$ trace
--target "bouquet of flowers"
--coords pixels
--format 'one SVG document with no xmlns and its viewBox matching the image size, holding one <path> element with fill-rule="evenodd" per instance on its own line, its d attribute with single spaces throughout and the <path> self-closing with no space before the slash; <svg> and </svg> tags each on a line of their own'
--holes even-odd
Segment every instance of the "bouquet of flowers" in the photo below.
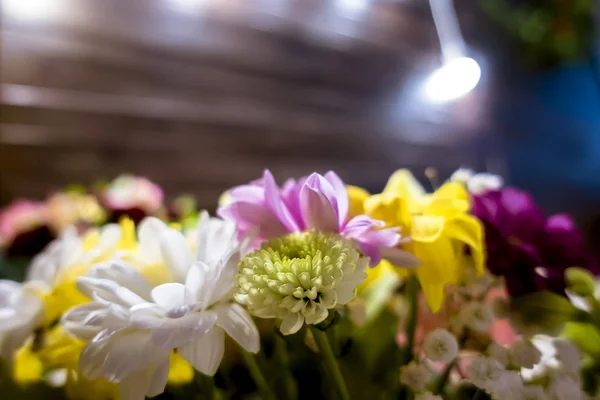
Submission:
<svg viewBox="0 0 600 400">
<path fill-rule="evenodd" d="M 477 399 L 582 399 L 595 397 L 600 383 L 600 293 L 595 277 L 599 268 L 585 250 L 583 237 L 567 215 L 546 216 L 527 193 L 504 185 L 500 177 L 460 170 L 432 193 L 427 193 L 408 170 L 394 172 L 382 193 L 373 195 L 358 187 L 348 186 L 333 172 L 307 176 L 278 185 L 268 170 L 261 179 L 228 190 L 220 199 L 216 218 L 203 211 L 184 223 L 169 221 L 169 212 L 160 213 L 162 200 L 152 204 L 155 216 L 122 213 L 116 222 L 79 229 L 70 225 L 30 262 L 24 282 L 0 280 L 0 386 L 8 398 L 141 399 L 147 397 L 213 399 Z M 128 193 L 109 196 L 113 209 L 134 210 L 126 199 L 153 192 L 135 187 Z M 173 208 L 195 216 L 188 198 Z"/>
</svg>

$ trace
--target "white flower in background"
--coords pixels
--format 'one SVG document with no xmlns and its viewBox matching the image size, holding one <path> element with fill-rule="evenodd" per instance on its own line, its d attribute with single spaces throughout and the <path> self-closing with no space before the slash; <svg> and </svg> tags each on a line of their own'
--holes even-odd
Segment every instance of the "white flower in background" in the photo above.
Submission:
<svg viewBox="0 0 600 400">
<path fill-rule="evenodd" d="M 0 361 L 3 360 L 10 364 L 14 353 L 29 337 L 37 326 L 43 321 L 43 303 L 32 288 L 10 280 L 0 280 Z"/>
<path fill-rule="evenodd" d="M 505 371 L 499 363 L 494 359 L 486 357 L 475 357 L 467 367 L 467 373 L 470 381 L 473 385 L 486 391 L 489 393 L 493 392 L 497 385 L 502 383 L 501 379 L 503 374 Z"/>
<path fill-rule="evenodd" d="M 415 400 L 443 400 L 441 396 L 432 394 L 431 392 L 425 392 L 416 395 Z"/>
<path fill-rule="evenodd" d="M 479 195 L 491 190 L 498 190 L 502 188 L 504 184 L 502 177 L 498 175 L 489 173 L 474 173 L 472 169 L 460 168 L 453 173 L 450 178 L 450 181 L 461 182 L 467 185 L 468 191 L 473 194 Z"/>
<path fill-rule="evenodd" d="M 478 332 L 486 332 L 490 327 L 493 321 L 494 316 L 490 307 L 483 303 L 474 301 L 468 303 L 462 307 L 459 313 L 459 318 L 466 327 Z"/>
<path fill-rule="evenodd" d="M 532 368 L 541 361 L 542 354 L 538 348 L 529 340 L 525 339 L 519 339 L 511 345 L 509 352 L 510 363 L 515 366 L 528 369 Z"/>
<path fill-rule="evenodd" d="M 51 289 L 57 282 L 63 273 L 67 273 L 70 268 L 85 267 L 91 263 L 96 262 L 113 255 L 117 248 L 122 234 L 121 227 L 116 224 L 108 224 L 98 231 L 92 230 L 84 237 L 79 236 L 75 227 L 66 228 L 59 237 L 48 245 L 45 250 L 33 259 L 27 271 L 26 281 L 35 283 L 41 288 Z"/>
<path fill-rule="evenodd" d="M 75 308 L 63 317 L 64 327 L 83 340 L 93 337 L 81 354 L 80 371 L 89 379 L 103 377 L 118 384 L 122 399 L 142 399 L 146 396 L 154 396 L 164 391 L 168 374 L 170 354 L 174 349 L 201 372 L 208 375 L 215 375 L 223 356 L 225 332 L 249 352 L 257 353 L 259 349 L 259 334 L 249 314 L 240 305 L 230 302 L 240 255 L 234 229 L 224 225 L 229 223 L 203 214 L 199 220 L 198 243 L 195 257 L 180 232 L 154 222 L 146 231 L 146 243 L 154 242 L 157 246 L 149 251 L 160 250 L 160 255 L 152 254 L 156 259 L 161 258 L 176 281 L 152 287 L 137 270 L 120 259 L 95 267 L 88 276 L 79 278 L 80 290 L 95 301 Z"/>
<path fill-rule="evenodd" d="M 509 359 L 509 350 L 503 346 L 493 341 L 488 347 L 486 351 L 489 356 L 497 361 L 502 367 L 506 367 L 508 363 Z"/>
<path fill-rule="evenodd" d="M 539 385 L 527 385 L 523 387 L 522 396 L 522 400 L 549 400 L 549 398 L 545 391 L 543 387 Z"/>
<path fill-rule="evenodd" d="M 338 305 L 344 305 L 354 298 L 357 286 L 365 280 L 369 258 L 361 256 L 356 244 L 338 234 L 313 231 L 311 232 L 293 233 L 267 242 L 261 248 L 246 256 L 240 264 L 240 270 L 235 298 L 242 304 L 247 305 L 253 314 L 261 318 L 278 318 L 282 320 L 280 329 L 283 334 L 294 334 L 305 324 L 318 324 L 327 318 L 329 311 Z"/>
<path fill-rule="evenodd" d="M 423 350 L 426 357 L 433 361 L 448 363 L 455 359 L 458 355 L 459 349 L 458 343 L 454 335 L 444 329 L 436 329 L 428 334 L 423 343 Z"/>
<path fill-rule="evenodd" d="M 425 390 L 428 382 L 433 374 L 431 372 L 424 364 L 413 361 L 407 365 L 403 366 L 400 371 L 400 382 L 408 387 L 412 390 L 417 392 Z"/>
<path fill-rule="evenodd" d="M 573 379 L 569 377 L 565 376 L 555 376 L 552 380 L 548 386 L 547 391 L 548 395 L 551 400 L 584 400 L 584 394 L 581 389 L 580 384 Z"/>
<path fill-rule="evenodd" d="M 562 371 L 568 374 L 578 374 L 582 363 L 581 359 L 581 355 L 577 347 L 568 341 L 559 339 L 553 340 L 553 344 L 556 350 L 556 354 L 555 356 L 558 362 L 560 363 Z"/>
<path fill-rule="evenodd" d="M 499 379 L 489 390 L 494 400 L 510 400 L 521 399 L 523 395 L 524 385 L 520 375 L 515 371 L 503 371 Z"/>
</svg>

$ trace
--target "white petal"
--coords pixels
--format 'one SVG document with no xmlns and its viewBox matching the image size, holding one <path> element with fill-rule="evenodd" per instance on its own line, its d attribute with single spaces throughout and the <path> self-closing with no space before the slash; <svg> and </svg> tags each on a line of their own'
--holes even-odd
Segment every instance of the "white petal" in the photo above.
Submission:
<svg viewBox="0 0 600 400">
<path fill-rule="evenodd" d="M 185 304 L 186 292 L 186 286 L 180 283 L 166 283 L 152 289 L 151 296 L 154 302 L 168 309 L 175 308 L 181 306 Z"/>
<path fill-rule="evenodd" d="M 160 247 L 162 256 L 165 264 L 177 281 L 184 282 L 189 268 L 190 268 L 194 261 L 192 254 L 183 235 L 179 232 L 173 229 L 168 229 L 160 234 Z"/>
<path fill-rule="evenodd" d="M 335 289 L 338 299 L 338 304 L 344 305 L 351 301 L 355 297 L 355 293 L 356 285 L 354 282 L 341 282 Z"/>
<path fill-rule="evenodd" d="M 321 302 L 324 307 L 328 309 L 332 308 L 337 304 L 338 300 L 337 294 L 334 290 L 329 290 L 321 294 Z"/>
<path fill-rule="evenodd" d="M 112 344 L 109 339 L 111 335 L 105 332 L 101 332 L 90 342 L 86 346 L 82 351 L 79 358 L 79 369 L 83 376 L 89 379 L 97 379 L 103 376 L 103 369 L 104 363 Z"/>
<path fill-rule="evenodd" d="M 167 225 L 159 219 L 154 217 L 147 217 L 140 222 L 138 229 L 138 234 L 140 251 L 144 260 L 150 263 L 156 263 L 161 261 L 162 257 L 160 249 L 160 242 L 159 237 L 162 232 L 168 229 Z"/>
<path fill-rule="evenodd" d="M 146 393 L 146 396 L 151 397 L 158 395 L 164 392 L 167 383 L 170 365 L 169 361 L 171 360 L 167 356 L 163 361 L 158 363 L 155 370 L 154 370 L 150 380 L 150 385 Z"/>
<path fill-rule="evenodd" d="M 224 333 L 222 329 L 218 327 L 214 327 L 205 334 L 199 336 L 192 341 L 180 347 L 178 352 L 199 371 L 206 375 L 213 376 L 217 371 L 223 357 L 224 351 Z"/>
<path fill-rule="evenodd" d="M 149 366 L 126 377 L 126 378 L 119 382 L 118 386 L 119 392 L 119 398 L 122 400 L 144 400 L 151 384 L 153 368 Z"/>
<path fill-rule="evenodd" d="M 234 304 L 222 307 L 217 311 L 218 315 L 217 324 L 224 329 L 227 334 L 245 349 L 249 352 L 256 353 L 260 350 L 260 339 L 258 330 L 249 313 L 238 304 Z"/>
<path fill-rule="evenodd" d="M 121 286 L 115 282 L 110 280 L 104 279 L 93 278 L 85 276 L 81 276 L 76 281 L 77 287 L 83 294 L 91 298 L 96 299 L 96 298 L 110 303 L 114 303 L 128 308 L 134 305 L 147 302 L 145 300 L 127 288 Z"/>
<path fill-rule="evenodd" d="M 205 279 L 205 274 L 203 266 L 201 263 L 194 263 L 190 268 L 187 274 L 185 282 L 186 292 L 186 297 L 185 299 L 186 303 L 195 303 L 198 301 L 199 295 L 202 289 L 206 282 Z"/>
<path fill-rule="evenodd" d="M 146 300 L 150 300 L 150 295 L 151 287 L 144 277 L 131 265 L 121 260 L 112 260 L 112 261 L 95 265 L 88 273 L 87 276 L 111 280 L 122 286 L 127 288 L 139 296 Z"/>
<path fill-rule="evenodd" d="M 149 331 L 132 330 L 126 329 L 112 335 L 109 339 L 111 343 L 110 350 L 104 362 L 104 377 L 111 382 L 118 382 L 124 379 L 129 375 L 137 371 L 158 360 L 163 359 L 170 354 L 170 350 L 162 349 L 152 345 L 151 334 Z"/>
<path fill-rule="evenodd" d="M 211 218 L 207 212 L 203 211 L 200 216 L 198 227 L 197 248 L 197 260 L 207 263 L 222 259 L 236 247 L 237 243 L 235 224 L 218 218 Z"/>
<path fill-rule="evenodd" d="M 304 317 L 299 313 L 289 313 L 282 321 L 280 328 L 280 330 L 284 335 L 288 335 L 296 333 L 302 326 L 304 322 Z"/>
</svg>

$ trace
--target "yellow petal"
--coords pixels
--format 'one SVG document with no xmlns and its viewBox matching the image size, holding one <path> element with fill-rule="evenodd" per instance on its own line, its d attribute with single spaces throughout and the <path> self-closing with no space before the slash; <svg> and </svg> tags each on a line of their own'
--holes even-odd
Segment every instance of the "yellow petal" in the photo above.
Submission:
<svg viewBox="0 0 600 400">
<path fill-rule="evenodd" d="M 463 184 L 456 182 L 447 182 L 434 192 L 432 196 L 439 198 L 446 198 L 467 201 L 467 205 L 469 200 L 469 196 L 468 192 Z"/>
<path fill-rule="evenodd" d="M 122 234 L 118 247 L 119 250 L 130 250 L 135 248 L 136 244 L 136 234 L 134 221 L 127 217 L 123 217 L 119 222 L 121 229 Z"/>
<path fill-rule="evenodd" d="M 388 196 L 384 194 L 372 195 L 365 201 L 364 205 L 366 213 L 373 219 L 384 221 L 387 226 L 400 226 L 405 227 L 408 219 L 403 216 L 408 214 L 406 208 L 403 204 L 405 204 L 401 198 Z"/>
<path fill-rule="evenodd" d="M 364 206 L 365 200 L 370 196 L 369 192 L 362 188 L 356 186 L 348 185 L 347 190 L 349 201 L 349 206 L 348 219 L 352 218 L 358 215 L 364 214 Z"/>
<path fill-rule="evenodd" d="M 424 195 L 425 191 L 419 182 L 414 177 L 410 171 L 406 169 L 400 169 L 393 173 L 389 179 L 383 192 L 384 194 L 402 197 L 418 197 Z"/>
<path fill-rule="evenodd" d="M 418 242 L 433 242 L 439 240 L 445 225 L 445 217 L 437 216 L 419 215 L 421 216 L 413 216 L 412 220 L 410 236 L 413 241 Z"/>
<path fill-rule="evenodd" d="M 482 274 L 484 270 L 485 260 L 483 238 L 483 229 L 479 220 L 473 216 L 467 215 L 462 215 L 453 219 L 451 223 L 448 224 L 447 232 L 448 236 L 469 246 L 474 265 L 478 275 Z"/>
<path fill-rule="evenodd" d="M 435 242 L 425 243 L 413 242 L 414 254 L 422 261 L 422 265 L 416 268 L 416 272 L 431 310 L 436 313 L 441 306 L 444 296 L 444 286 L 455 281 L 458 270 L 457 262 L 451 240 L 445 238 L 441 238 Z"/>
</svg>

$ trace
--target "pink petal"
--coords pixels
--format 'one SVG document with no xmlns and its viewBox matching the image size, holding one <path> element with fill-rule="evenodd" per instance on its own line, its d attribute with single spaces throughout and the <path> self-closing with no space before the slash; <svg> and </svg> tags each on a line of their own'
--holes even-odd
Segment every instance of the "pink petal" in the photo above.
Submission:
<svg viewBox="0 0 600 400">
<path fill-rule="evenodd" d="M 273 176 L 269 170 L 265 170 L 263 178 L 264 188 L 264 200 L 266 205 L 273 213 L 281 223 L 288 231 L 293 232 L 300 230 L 298 225 L 292 216 L 292 215 L 284 203 L 281 197 L 279 188 L 277 186 Z"/>
<path fill-rule="evenodd" d="M 301 210 L 305 225 L 307 229 L 314 229 L 324 231 L 338 232 L 339 228 L 338 218 L 335 209 L 324 194 L 312 188 L 307 184 L 305 184 L 300 193 L 300 202 Z"/>
<path fill-rule="evenodd" d="M 325 174 L 325 179 L 330 183 L 332 187 L 335 192 L 335 197 L 337 202 L 339 223 L 341 227 L 346 221 L 349 205 L 349 201 L 346 186 L 338 175 L 334 171 L 330 171 Z"/>
</svg>

